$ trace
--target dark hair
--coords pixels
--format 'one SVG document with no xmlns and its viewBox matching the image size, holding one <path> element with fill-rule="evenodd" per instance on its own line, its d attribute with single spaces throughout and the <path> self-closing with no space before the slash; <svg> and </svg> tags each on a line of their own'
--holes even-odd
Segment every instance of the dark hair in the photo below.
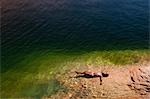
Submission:
<svg viewBox="0 0 150 99">
<path fill-rule="evenodd" d="M 110 75 L 106 73 L 102 73 L 103 78 L 104 77 L 108 77 Z"/>
</svg>

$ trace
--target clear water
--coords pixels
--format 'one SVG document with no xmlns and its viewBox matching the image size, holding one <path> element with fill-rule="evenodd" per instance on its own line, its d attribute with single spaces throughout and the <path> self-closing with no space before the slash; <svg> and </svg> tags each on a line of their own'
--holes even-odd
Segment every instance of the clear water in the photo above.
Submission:
<svg viewBox="0 0 150 99">
<path fill-rule="evenodd" d="M 147 49 L 149 45 L 148 44 L 149 37 L 148 22 L 149 15 L 148 0 L 12 0 L 14 1 L 8 0 L 2 0 L 2 38 L 2 60 L 7 61 L 2 63 L 7 66 L 4 67 L 9 67 L 7 63 L 11 63 L 11 62 L 18 53 L 25 54 L 23 53 L 33 52 L 36 50 L 43 50 L 43 49 L 55 51 L 59 50 L 64 51 L 79 51 L 108 50 L 113 50 L 136 49 Z"/>
</svg>

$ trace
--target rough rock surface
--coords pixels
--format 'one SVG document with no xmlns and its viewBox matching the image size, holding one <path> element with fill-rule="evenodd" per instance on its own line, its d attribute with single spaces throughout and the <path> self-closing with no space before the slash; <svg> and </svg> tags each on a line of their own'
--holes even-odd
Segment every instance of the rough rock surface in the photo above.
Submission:
<svg viewBox="0 0 150 99">
<path fill-rule="evenodd" d="M 139 66 L 140 65 L 134 66 L 126 66 L 121 68 L 109 67 L 101 67 L 101 68 L 93 66 L 84 66 L 72 69 L 68 71 L 67 71 L 63 74 L 57 76 L 56 79 L 60 81 L 62 85 L 66 87 L 67 89 L 67 91 L 62 91 L 57 93 L 57 94 L 50 96 L 44 97 L 44 99 L 89 99 L 150 99 L 150 64 L 143 65 Z M 106 72 L 110 75 L 108 76 L 110 77 L 102 78 L 102 85 L 99 84 L 99 79 L 97 78 L 75 78 L 76 74 L 74 71 L 88 71 L 101 72 L 101 71 Z"/>
<path fill-rule="evenodd" d="M 131 89 L 142 95 L 146 95 L 150 93 L 150 66 L 146 66 L 148 67 L 140 67 L 132 68 L 130 71 L 130 77 L 131 81 L 128 85 Z"/>
</svg>

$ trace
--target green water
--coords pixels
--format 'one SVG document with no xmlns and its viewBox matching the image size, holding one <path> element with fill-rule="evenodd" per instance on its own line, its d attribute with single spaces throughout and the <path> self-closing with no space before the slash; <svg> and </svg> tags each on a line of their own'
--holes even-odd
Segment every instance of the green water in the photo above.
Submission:
<svg viewBox="0 0 150 99">
<path fill-rule="evenodd" d="M 44 54 L 40 51 L 34 52 L 27 54 L 21 54 L 19 59 L 19 54 L 16 58 L 16 63 L 11 62 L 15 65 L 15 66 L 7 71 L 2 73 L 2 97 L 15 97 L 13 98 L 20 97 L 27 97 L 38 98 L 42 97 L 46 95 L 51 95 L 60 90 L 68 90 L 61 86 L 55 79 L 55 75 L 62 73 L 63 73 L 68 69 L 72 67 L 94 65 L 94 66 L 98 66 L 109 65 L 109 66 L 116 65 L 133 64 L 140 61 L 142 59 L 146 59 L 150 58 L 150 51 L 146 50 L 139 50 L 135 51 L 131 50 L 117 51 L 100 51 L 86 52 L 88 53 L 82 52 L 65 52 L 57 51 L 59 52 L 54 52 L 47 50 L 43 50 Z"/>
</svg>

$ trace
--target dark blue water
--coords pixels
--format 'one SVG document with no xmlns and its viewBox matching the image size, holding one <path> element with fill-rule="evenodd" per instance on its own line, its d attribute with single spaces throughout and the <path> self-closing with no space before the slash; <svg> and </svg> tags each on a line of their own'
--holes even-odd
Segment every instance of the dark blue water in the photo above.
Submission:
<svg viewBox="0 0 150 99">
<path fill-rule="evenodd" d="M 65 49 L 70 48 L 74 48 L 76 47 L 86 49 L 113 49 L 113 45 L 116 49 L 120 48 L 125 49 L 129 48 L 130 49 L 140 49 L 148 47 L 148 20 L 149 16 L 148 12 L 148 0 L 20 0 L 12 0 L 14 1 L 3 0 L 2 15 L 2 43 L 4 47 L 8 47 L 17 46 L 26 47 L 26 48 L 34 46 L 38 47 L 40 46 L 50 48 L 60 48 Z"/>
<path fill-rule="evenodd" d="M 149 10 L 148 6 L 149 0 L 2 0 L 2 25 L 1 23 L 2 29 L 2 57 L 6 60 L 10 55 L 10 61 L 18 52 L 22 53 L 28 51 L 30 52 L 36 50 L 50 49 L 51 50 L 73 50 L 77 51 L 81 50 L 85 51 L 102 50 L 114 50 L 137 49 L 148 49 L 149 31 L 148 26 Z"/>
</svg>

